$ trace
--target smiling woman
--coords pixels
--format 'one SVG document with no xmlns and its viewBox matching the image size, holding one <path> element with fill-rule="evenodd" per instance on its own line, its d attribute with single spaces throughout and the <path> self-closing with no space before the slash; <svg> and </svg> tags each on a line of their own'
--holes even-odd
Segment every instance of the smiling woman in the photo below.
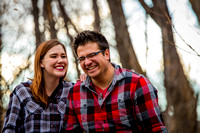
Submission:
<svg viewBox="0 0 200 133">
<path fill-rule="evenodd" d="M 40 44 L 37 50 L 35 55 L 34 68 L 34 78 L 18 85 L 14 89 L 10 96 L 10 101 L 7 110 L 4 122 L 3 132 L 60 132 L 63 124 L 63 119 L 65 111 L 66 103 L 66 97 L 68 93 L 69 89 L 73 84 L 68 82 L 64 81 L 67 71 L 68 65 L 67 55 L 66 51 L 65 46 L 56 39 L 51 39 L 53 40 L 46 41 Z"/>
<path fill-rule="evenodd" d="M 42 59 L 41 62 L 41 66 L 43 73 L 46 88 L 45 89 L 48 96 L 50 96 L 54 90 L 56 86 L 54 87 L 51 86 L 59 83 L 59 81 L 60 77 L 64 77 L 66 74 L 68 64 L 66 52 L 63 47 L 62 45 L 57 45 L 49 49 L 49 50 Z M 49 81 L 52 81 L 50 80 L 58 82 L 56 84 L 53 82 L 52 82 L 53 84 L 49 86 Z"/>
</svg>

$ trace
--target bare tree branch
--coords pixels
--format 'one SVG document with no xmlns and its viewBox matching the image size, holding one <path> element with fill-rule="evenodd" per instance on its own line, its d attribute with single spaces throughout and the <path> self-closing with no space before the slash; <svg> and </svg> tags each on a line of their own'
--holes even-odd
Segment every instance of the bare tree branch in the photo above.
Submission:
<svg viewBox="0 0 200 133">
<path fill-rule="evenodd" d="M 58 0 L 60 9 L 61 9 L 61 12 L 63 16 L 65 24 L 65 28 L 67 29 L 67 34 L 70 39 L 71 43 L 73 42 L 73 38 L 71 34 L 69 32 L 68 25 L 66 24 L 70 23 L 73 27 L 74 29 L 78 34 L 78 31 L 75 26 L 72 22 L 70 18 L 68 16 L 64 9 L 63 5 L 62 5 L 60 0 Z M 80 75 L 80 70 L 78 68 L 78 64 L 79 63 L 75 62 L 76 66 L 77 74 L 78 72 L 78 78 Z M 76 56 L 74 52 L 72 52 L 75 59 Z M 70 45 L 71 47 L 72 49 L 72 44 Z"/>
<path fill-rule="evenodd" d="M 93 7 L 95 19 L 93 25 L 94 25 L 94 29 L 97 31 L 101 31 L 100 21 L 99 8 L 97 4 L 97 0 L 92 0 L 93 4 Z"/>
<path fill-rule="evenodd" d="M 34 17 L 34 21 L 35 27 L 34 26 L 35 31 L 36 43 L 36 48 L 37 48 L 39 44 L 42 40 L 41 39 L 41 34 L 39 28 L 39 24 L 38 20 L 39 16 L 39 10 L 37 6 L 38 0 L 31 0 L 32 2 L 32 6 L 33 8 L 32 13 Z"/>
<path fill-rule="evenodd" d="M 52 5 L 51 7 L 52 1 L 53 0 L 44 0 L 44 1 L 43 7 L 44 6 L 43 10 L 44 8 L 43 13 L 44 17 L 47 22 L 47 23 L 45 27 L 45 28 L 49 28 L 49 31 L 51 35 L 51 38 L 57 38 L 56 32 L 57 34 L 57 32 L 55 28 L 55 22 L 53 18 Z M 49 25 L 48 27 L 47 25 L 48 23 Z"/>
</svg>

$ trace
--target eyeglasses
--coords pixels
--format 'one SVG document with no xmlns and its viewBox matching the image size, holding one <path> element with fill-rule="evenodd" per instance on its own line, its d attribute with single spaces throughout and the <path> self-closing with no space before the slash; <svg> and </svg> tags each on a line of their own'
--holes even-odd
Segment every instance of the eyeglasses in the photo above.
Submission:
<svg viewBox="0 0 200 133">
<path fill-rule="evenodd" d="M 100 50 L 100 51 L 88 54 L 86 57 L 81 57 L 76 60 L 78 63 L 82 63 L 85 59 L 86 58 L 89 60 L 99 53 L 104 51 L 105 50 Z"/>
</svg>

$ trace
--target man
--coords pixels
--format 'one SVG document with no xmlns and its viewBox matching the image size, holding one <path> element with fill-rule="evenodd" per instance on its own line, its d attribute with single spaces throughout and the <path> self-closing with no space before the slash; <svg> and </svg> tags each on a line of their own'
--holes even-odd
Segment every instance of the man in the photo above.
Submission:
<svg viewBox="0 0 200 133">
<path fill-rule="evenodd" d="M 74 46 L 74 50 L 78 58 L 77 61 L 79 62 L 82 69 L 87 75 L 86 79 L 83 83 L 79 82 L 75 84 L 75 85 L 69 92 L 66 111 L 65 116 L 65 131 L 75 130 L 80 131 L 80 129 L 87 132 L 116 132 L 120 133 L 145 132 L 167 132 L 167 130 L 163 123 L 160 112 L 158 102 L 157 91 L 152 85 L 147 78 L 129 70 L 121 68 L 121 67 L 110 62 L 110 54 L 109 47 L 108 43 L 106 39 L 101 33 L 87 30 L 80 33 L 75 39 Z"/>
</svg>

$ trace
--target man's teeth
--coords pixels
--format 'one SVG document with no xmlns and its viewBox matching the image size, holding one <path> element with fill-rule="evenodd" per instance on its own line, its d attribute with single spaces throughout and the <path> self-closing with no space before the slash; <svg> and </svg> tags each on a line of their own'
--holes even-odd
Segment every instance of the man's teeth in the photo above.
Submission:
<svg viewBox="0 0 200 133">
<path fill-rule="evenodd" d="M 96 67 L 94 66 L 87 69 L 89 69 L 90 70 Z"/>
</svg>

